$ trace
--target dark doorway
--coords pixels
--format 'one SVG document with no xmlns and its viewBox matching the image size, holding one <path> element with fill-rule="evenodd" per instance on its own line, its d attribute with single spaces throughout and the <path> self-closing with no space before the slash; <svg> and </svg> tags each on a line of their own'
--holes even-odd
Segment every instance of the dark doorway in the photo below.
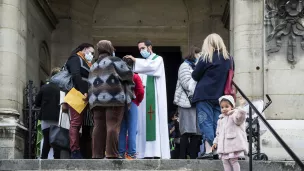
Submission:
<svg viewBox="0 0 304 171">
<path fill-rule="evenodd" d="M 166 81 L 167 97 L 168 113 L 169 115 L 174 111 L 176 110 L 176 106 L 173 104 L 174 96 L 177 80 L 179 67 L 182 62 L 182 54 L 179 46 L 166 46 L 158 47 L 153 46 L 153 52 L 163 57 L 165 67 Z M 139 51 L 137 46 L 132 46 L 128 47 L 115 47 L 116 51 L 115 53 L 117 57 L 122 57 L 126 55 L 131 55 L 138 58 L 141 58 Z"/>
</svg>

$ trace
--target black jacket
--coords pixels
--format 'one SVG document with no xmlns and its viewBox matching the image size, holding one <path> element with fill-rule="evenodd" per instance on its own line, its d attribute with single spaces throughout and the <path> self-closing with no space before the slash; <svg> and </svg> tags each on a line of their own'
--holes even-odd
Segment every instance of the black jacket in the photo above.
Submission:
<svg viewBox="0 0 304 171">
<path fill-rule="evenodd" d="M 192 77 L 197 83 L 193 97 L 192 103 L 199 102 L 197 101 L 212 100 L 218 100 L 223 94 L 224 96 L 224 89 L 226 82 L 228 74 L 228 72 L 231 66 L 231 60 L 225 60 L 222 54 L 220 54 L 216 50 L 213 55 L 213 62 L 211 63 L 200 60 L 197 64 L 194 71 L 192 73 Z"/>
<path fill-rule="evenodd" d="M 40 90 L 37 96 L 36 97 L 35 104 L 37 107 L 41 107 L 41 109 L 39 119 L 42 120 L 46 120 L 57 121 L 59 120 L 60 104 L 60 89 L 55 85 L 51 83 L 45 85 L 43 85 Z"/>
<path fill-rule="evenodd" d="M 68 60 L 66 64 L 67 69 L 72 76 L 72 80 L 74 85 L 74 88 L 84 94 L 84 93 L 88 93 L 88 84 L 87 80 L 89 75 L 90 68 L 86 62 L 80 57 L 76 54 L 73 54 Z"/>
</svg>

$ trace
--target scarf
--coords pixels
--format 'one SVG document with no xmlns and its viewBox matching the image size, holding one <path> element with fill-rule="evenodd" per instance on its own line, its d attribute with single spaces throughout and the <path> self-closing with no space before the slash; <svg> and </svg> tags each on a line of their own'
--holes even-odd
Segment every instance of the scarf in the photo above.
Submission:
<svg viewBox="0 0 304 171">
<path fill-rule="evenodd" d="M 92 65 L 92 64 L 88 62 L 85 58 L 85 56 L 83 52 L 79 51 L 78 53 L 77 51 L 77 55 L 83 59 L 87 64 L 90 68 Z"/>
<path fill-rule="evenodd" d="M 189 60 L 185 60 L 185 62 L 189 64 L 192 68 L 194 71 L 195 67 L 195 61 Z"/>
</svg>

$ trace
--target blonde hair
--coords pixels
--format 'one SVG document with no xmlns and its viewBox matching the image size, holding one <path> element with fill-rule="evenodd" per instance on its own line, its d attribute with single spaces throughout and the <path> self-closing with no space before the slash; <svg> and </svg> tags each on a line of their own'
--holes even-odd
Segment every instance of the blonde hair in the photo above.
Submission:
<svg viewBox="0 0 304 171">
<path fill-rule="evenodd" d="M 227 50 L 223 40 L 218 34 L 214 33 L 213 33 L 209 35 L 208 35 L 204 41 L 202 48 L 202 54 L 203 52 L 202 59 L 203 60 L 206 62 L 208 61 L 208 62 L 212 63 L 213 55 L 214 51 L 218 50 L 218 54 L 221 52 L 225 60 L 230 59 L 229 54 Z"/>
</svg>

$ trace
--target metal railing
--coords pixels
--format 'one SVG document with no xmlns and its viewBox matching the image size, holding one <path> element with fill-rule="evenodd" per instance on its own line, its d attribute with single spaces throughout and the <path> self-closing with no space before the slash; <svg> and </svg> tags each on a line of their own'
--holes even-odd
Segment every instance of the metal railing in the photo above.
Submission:
<svg viewBox="0 0 304 171">
<path fill-rule="evenodd" d="M 252 110 L 256 113 L 261 120 L 273 135 L 286 151 L 291 157 L 299 166 L 302 169 L 300 170 L 304 170 L 304 165 L 302 161 L 300 159 L 290 148 L 277 133 L 264 117 L 262 115 L 252 103 L 240 88 L 233 82 L 232 83 L 235 87 L 237 90 L 247 102 L 249 106 L 249 127 L 250 131 L 249 136 L 249 167 L 250 171 L 252 171 L 252 159 L 253 161 L 252 154 Z M 269 99 L 269 96 L 268 97 Z"/>
<path fill-rule="evenodd" d="M 34 99 L 37 92 L 36 93 L 36 88 L 33 84 L 33 81 L 29 80 L 25 90 L 25 99 L 26 99 L 25 103 L 25 107 L 23 110 L 24 121 L 23 119 L 24 126 L 27 128 L 27 134 L 28 134 L 25 139 L 25 145 L 24 158 L 27 159 L 32 159 L 36 158 L 36 149 L 37 129 L 37 125 L 38 117 L 40 110 L 40 109 L 33 108 L 34 104 Z"/>
</svg>

